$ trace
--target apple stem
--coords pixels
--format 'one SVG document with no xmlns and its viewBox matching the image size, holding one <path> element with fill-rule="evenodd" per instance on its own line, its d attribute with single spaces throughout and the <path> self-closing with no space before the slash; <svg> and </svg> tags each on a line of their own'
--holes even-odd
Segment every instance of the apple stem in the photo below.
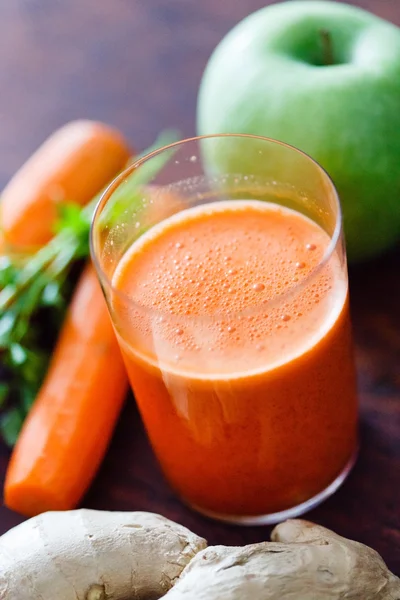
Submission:
<svg viewBox="0 0 400 600">
<path fill-rule="evenodd" d="M 322 42 L 323 58 L 323 64 L 327 66 L 332 65 L 335 63 L 333 54 L 333 50 L 332 37 L 330 32 L 326 29 L 321 29 L 320 32 Z"/>
</svg>

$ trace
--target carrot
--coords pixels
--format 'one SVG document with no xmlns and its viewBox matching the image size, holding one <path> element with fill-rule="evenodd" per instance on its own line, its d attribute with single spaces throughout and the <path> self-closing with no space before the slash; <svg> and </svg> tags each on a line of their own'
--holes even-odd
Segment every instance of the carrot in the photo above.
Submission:
<svg viewBox="0 0 400 600">
<path fill-rule="evenodd" d="M 10 461 L 6 476 L 4 497 L 6 506 L 29 517 L 48 510 L 64 510 L 74 508 L 79 502 L 94 476 L 105 453 L 127 391 L 127 377 L 122 359 L 104 299 L 92 265 L 88 265 L 83 272 L 70 306 L 45 380 L 26 420 Z"/>
<path fill-rule="evenodd" d="M 129 146 L 118 131 L 104 124 L 87 120 L 81 120 L 69 123 L 51 135 L 20 169 L 11 180 L 2 193 L 0 208 L 0 219 L 4 237 L 9 244 L 19 247 L 26 247 L 43 245 L 52 237 L 54 224 L 57 216 L 57 204 L 61 202 L 74 202 L 80 205 L 86 204 L 123 168 L 130 155 Z"/>
</svg>

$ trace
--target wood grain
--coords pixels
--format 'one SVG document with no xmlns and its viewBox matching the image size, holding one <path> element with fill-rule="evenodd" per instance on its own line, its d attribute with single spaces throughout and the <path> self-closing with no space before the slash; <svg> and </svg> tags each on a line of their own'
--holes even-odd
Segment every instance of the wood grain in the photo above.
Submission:
<svg viewBox="0 0 400 600">
<path fill-rule="evenodd" d="M 201 0 L 112 0 L 3 0 L 0 5 L 0 185 L 4 185 L 13 172 L 54 128 L 72 118 L 86 117 L 104 120 L 121 128 L 137 148 L 145 147 L 165 127 L 176 126 L 184 136 L 194 134 L 196 95 L 202 71 L 213 47 L 234 24 L 250 12 L 267 4 L 262 0 Z M 376 548 L 395 572 L 400 572 L 400 252 L 395 252 L 374 263 L 351 271 L 352 310 L 355 332 L 362 418 L 360 458 L 352 474 L 340 491 L 307 517 Z M 269 528 L 240 528 L 214 523 L 197 515 L 182 505 L 164 481 L 149 446 L 132 399 L 129 399 L 105 462 L 84 503 L 87 507 L 128 510 L 145 509 L 159 512 L 188 526 L 214 543 L 238 544 L 267 539 Z M 396 0 L 360 0 L 356 3 L 400 25 L 400 3 Z M 0 513 L 0 534 L 23 519 L 2 507 Z M 4 475 L 9 451 L 0 448 L 0 475 Z"/>
</svg>

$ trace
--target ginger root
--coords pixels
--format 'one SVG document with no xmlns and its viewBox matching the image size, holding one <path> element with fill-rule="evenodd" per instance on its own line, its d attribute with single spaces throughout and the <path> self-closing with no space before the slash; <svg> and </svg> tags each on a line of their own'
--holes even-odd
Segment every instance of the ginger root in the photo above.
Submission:
<svg viewBox="0 0 400 600">
<path fill-rule="evenodd" d="M 324 528 L 302 520 L 290 520 L 276 527 L 272 534 L 272 541 L 240 547 L 210 547 L 198 553 L 184 570 L 179 580 L 166 596 L 164 600 L 290 600 L 400 600 L 400 580 L 389 572 L 381 557 L 372 549 L 362 544 L 345 539 Z"/>
<path fill-rule="evenodd" d="M 0 600 L 155 600 L 162 597 L 171 600 L 400 600 L 400 580 L 389 571 L 380 556 L 371 548 L 339 536 L 327 529 L 302 520 L 290 520 L 277 526 L 272 533 L 272 541 L 240 547 L 215 546 L 206 548 L 206 542 L 185 528 L 158 515 L 139 512 L 130 513 L 77 510 L 77 511 L 45 513 L 18 526 L 0 538 Z"/>
<path fill-rule="evenodd" d="M 166 593 L 195 554 L 207 545 L 205 541 L 185 528 L 158 515 L 141 512 L 107 512 L 81 509 L 74 511 L 44 513 L 25 522 L 0 537 L 0 600 L 104 600 L 157 599 Z"/>
</svg>

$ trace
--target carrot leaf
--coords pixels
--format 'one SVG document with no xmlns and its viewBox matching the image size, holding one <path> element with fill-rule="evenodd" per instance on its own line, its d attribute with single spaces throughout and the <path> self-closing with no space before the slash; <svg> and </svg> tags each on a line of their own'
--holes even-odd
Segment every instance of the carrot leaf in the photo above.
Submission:
<svg viewBox="0 0 400 600">
<path fill-rule="evenodd" d="M 25 415 L 22 409 L 16 406 L 10 408 L 7 412 L 3 414 L 0 420 L 0 432 L 3 438 L 7 445 L 12 446 L 16 443 L 20 431 L 22 426 Z"/>
</svg>

